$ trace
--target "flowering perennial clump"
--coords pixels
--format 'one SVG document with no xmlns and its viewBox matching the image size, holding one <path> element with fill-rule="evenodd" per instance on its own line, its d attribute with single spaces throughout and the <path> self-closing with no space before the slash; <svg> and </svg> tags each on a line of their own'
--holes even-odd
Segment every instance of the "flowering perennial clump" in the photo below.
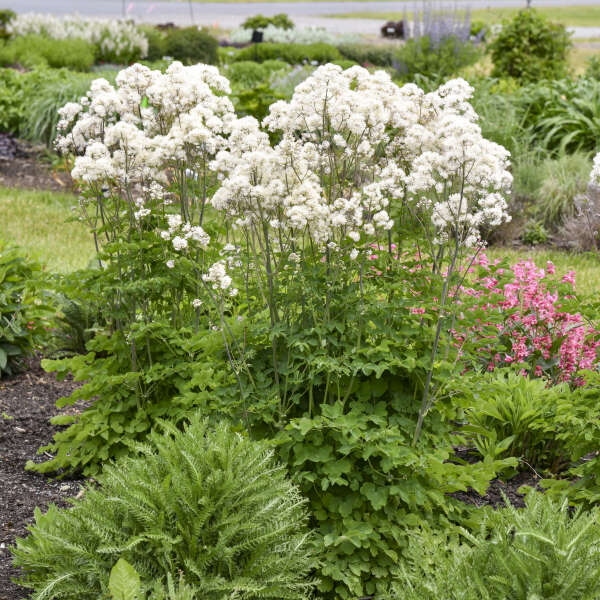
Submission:
<svg viewBox="0 0 600 600">
<path fill-rule="evenodd" d="M 131 60 L 131 58 L 144 58 L 148 51 L 148 40 L 142 31 L 129 21 L 114 19 L 94 19 L 77 16 L 71 16 L 57 17 L 49 14 L 23 13 L 16 16 L 7 26 L 7 32 L 13 36 L 19 36 L 31 34 L 46 36 L 55 39 L 81 38 L 97 46 L 102 60 Z"/>
<path fill-rule="evenodd" d="M 463 292 L 476 300 L 470 310 L 482 309 L 490 317 L 488 322 L 482 319 L 472 327 L 469 335 L 474 336 L 479 354 L 488 362 L 487 369 L 492 370 L 498 366 L 513 364 L 521 366 L 524 374 L 537 377 L 544 376 L 554 383 L 565 381 L 579 385 L 584 382 L 576 376 L 580 370 L 596 368 L 599 362 L 600 334 L 578 313 L 571 313 L 562 309 L 562 304 L 575 291 L 575 273 L 571 270 L 557 282 L 553 263 L 548 261 L 546 269 L 538 267 L 532 260 L 523 260 L 512 266 L 507 274 L 510 281 L 501 283 L 497 276 L 490 273 L 478 278 L 474 286 L 464 288 Z M 489 264 L 483 253 L 476 261 L 485 271 Z M 465 332 L 458 329 L 454 333 L 459 343 L 465 340 Z M 498 337 L 504 340 L 505 348 L 501 350 L 498 346 Z M 496 315 L 503 317 L 498 323 Z"/>
</svg>

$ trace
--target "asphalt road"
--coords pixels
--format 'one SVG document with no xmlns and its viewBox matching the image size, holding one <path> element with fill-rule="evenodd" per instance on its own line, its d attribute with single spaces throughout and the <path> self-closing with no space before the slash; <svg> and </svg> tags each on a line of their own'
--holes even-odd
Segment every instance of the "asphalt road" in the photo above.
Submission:
<svg viewBox="0 0 600 600">
<path fill-rule="evenodd" d="M 78 13 L 85 16 L 104 17 L 119 17 L 125 15 L 138 21 L 159 23 L 169 21 L 181 24 L 195 24 L 230 29 L 238 26 L 246 17 L 257 14 L 272 15 L 285 12 L 300 26 L 315 25 L 337 32 L 377 34 L 381 25 L 380 20 L 327 18 L 321 15 L 366 11 L 373 12 L 402 11 L 406 5 L 409 11 L 413 6 L 421 6 L 421 2 L 398 2 L 390 1 L 360 2 L 353 1 L 311 2 L 243 2 L 237 3 L 192 2 L 178 1 L 124 0 L 1 0 L 2 8 L 10 8 L 18 12 L 39 12 L 60 15 Z M 439 4 L 452 6 L 476 8 L 525 6 L 525 0 L 440 0 Z M 600 37 L 600 27 L 572 28 L 575 37 Z M 566 6 L 565 0 L 533 0 L 533 6 Z M 599 0 L 576 0 L 576 5 L 597 5 Z"/>
</svg>

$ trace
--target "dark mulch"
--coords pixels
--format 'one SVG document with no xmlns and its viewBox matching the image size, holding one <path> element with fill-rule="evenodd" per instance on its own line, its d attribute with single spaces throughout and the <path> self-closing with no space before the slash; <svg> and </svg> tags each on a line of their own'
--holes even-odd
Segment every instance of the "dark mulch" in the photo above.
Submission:
<svg viewBox="0 0 600 600">
<path fill-rule="evenodd" d="M 499 479 L 492 480 L 486 493 L 483 497 L 471 488 L 466 492 L 456 492 L 450 495 L 463 502 L 477 506 L 477 507 L 488 506 L 499 508 L 506 506 L 503 494 L 514 507 L 521 508 L 525 507 L 524 496 L 517 491 L 522 486 L 537 487 L 540 478 L 533 472 L 528 471 L 519 473 L 512 478 L 506 481 Z"/>
<path fill-rule="evenodd" d="M 25 536 L 27 524 L 32 522 L 35 507 L 45 508 L 51 502 L 61 506 L 66 505 L 66 498 L 79 494 L 82 485 L 81 481 L 52 479 L 24 470 L 27 460 L 43 461 L 45 457 L 37 455 L 37 449 L 50 441 L 58 428 L 51 425 L 49 419 L 60 412 L 74 412 L 73 409 L 59 411 L 55 406 L 56 399 L 71 393 L 77 384 L 70 381 L 58 382 L 53 375 L 44 373 L 37 361 L 33 361 L 25 373 L 0 381 L 0 600 L 19 600 L 28 597 L 28 591 L 11 582 L 11 578 L 19 574 L 13 567 L 9 547 L 14 544 L 15 538 Z"/>
<path fill-rule="evenodd" d="M 48 190 L 65 192 L 73 190 L 73 183 L 68 173 L 54 171 L 45 156 L 44 147 L 35 146 L 19 140 L 8 134 L 0 133 L 0 186 Z"/>
</svg>

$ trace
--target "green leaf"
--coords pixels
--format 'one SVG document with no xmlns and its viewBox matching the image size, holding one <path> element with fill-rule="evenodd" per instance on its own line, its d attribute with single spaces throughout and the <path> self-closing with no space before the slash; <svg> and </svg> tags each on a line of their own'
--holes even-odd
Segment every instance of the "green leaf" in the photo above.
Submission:
<svg viewBox="0 0 600 600">
<path fill-rule="evenodd" d="M 1 348 L 0 349 L 0 369 L 2 369 L 6 368 L 8 357 L 7 353 Z"/>
<path fill-rule="evenodd" d="M 112 595 L 112 600 L 134 600 L 139 592 L 141 583 L 139 575 L 136 571 L 133 566 L 128 563 L 125 559 L 120 558 L 111 570 L 109 581 L 109 590 Z"/>
</svg>

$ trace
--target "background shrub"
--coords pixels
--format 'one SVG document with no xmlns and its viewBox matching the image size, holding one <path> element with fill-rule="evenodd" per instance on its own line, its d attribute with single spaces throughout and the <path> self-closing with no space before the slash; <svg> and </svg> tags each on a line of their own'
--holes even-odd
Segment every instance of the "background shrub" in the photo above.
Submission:
<svg viewBox="0 0 600 600">
<path fill-rule="evenodd" d="M 252 30 L 257 30 L 264 29 L 268 26 L 271 25 L 277 28 L 287 30 L 294 28 L 294 24 L 286 13 L 281 13 L 271 17 L 267 17 L 260 14 L 252 17 L 248 17 L 242 24 L 240 28 Z"/>
<path fill-rule="evenodd" d="M 169 575 L 177 580 L 182 575 L 197 597 L 223 600 L 236 596 L 251 599 L 308 598 L 314 585 L 309 576 L 313 563 L 306 526 L 307 512 L 298 491 L 288 480 L 284 469 L 261 444 L 245 439 L 222 423 L 213 430 L 195 416 L 183 432 L 170 425 L 162 424 L 163 434 L 153 433 L 146 444 L 134 447 L 139 454 L 108 466 L 97 479 L 99 487 L 88 487 L 82 500 L 73 500 L 70 510 L 59 510 L 52 505 L 44 516 L 38 509 L 29 536 L 16 542 L 15 564 L 23 568 L 23 584 L 34 590 L 39 598 L 70 600 L 96 600 L 107 595 L 110 571 L 121 557 L 139 573 L 142 585 L 147 589 L 159 582 L 166 584 Z"/>
<path fill-rule="evenodd" d="M 395 56 L 395 49 L 388 46 L 367 44 L 342 44 L 338 46 L 340 52 L 344 58 L 351 60 L 361 65 L 370 64 L 377 66 L 386 66 L 390 67 L 394 64 Z"/>
<path fill-rule="evenodd" d="M 31 99 L 26 90 L 26 78 L 20 73 L 14 69 L 8 68 L 0 68 L 0 131 L 17 134 L 21 125 L 27 114 L 26 105 Z"/>
<path fill-rule="evenodd" d="M 66 68 L 78 71 L 88 71 L 95 62 L 94 45 L 81 39 L 54 40 L 46 37 L 35 35 L 27 35 L 5 42 L 0 48 L 0 65 L 7 66 L 20 65 L 27 68 L 38 67 Z"/>
<path fill-rule="evenodd" d="M 165 41 L 164 54 L 188 64 L 202 63 L 207 64 L 217 64 L 217 53 L 218 43 L 216 39 L 206 31 L 193 27 L 186 28 L 174 28 L 167 31 Z M 159 44 L 159 49 L 155 49 L 154 52 L 158 52 L 160 48 Z"/>
<path fill-rule="evenodd" d="M 0 39 L 6 39 L 11 36 L 7 30 L 7 26 L 12 20 L 16 16 L 15 12 L 9 9 L 0 9 Z"/>
<path fill-rule="evenodd" d="M 507 598 L 514 600 L 530 600 L 534 598 L 556 599 L 593 600 L 600 595 L 600 581 L 597 576 L 598 564 L 600 560 L 600 529 L 597 510 L 587 513 L 578 511 L 571 515 L 567 501 L 554 501 L 543 494 L 532 492 L 526 497 L 526 507 L 520 510 L 509 506 L 500 510 L 487 510 L 476 536 L 463 532 L 467 542 L 429 533 L 416 535 L 409 547 L 411 566 L 397 584 L 395 598 L 411 600 L 495 600 Z"/>
<path fill-rule="evenodd" d="M 139 26 L 148 41 L 148 51 L 146 56 L 146 60 L 151 61 L 156 61 L 160 60 L 167 55 L 166 46 L 166 34 L 162 31 L 155 27 L 150 25 Z"/>
<path fill-rule="evenodd" d="M 481 55 L 478 48 L 469 41 L 464 41 L 455 36 L 447 37 L 435 43 L 428 35 L 414 39 L 410 39 L 398 49 L 394 61 L 394 68 L 401 79 L 411 79 L 416 73 L 440 81 L 456 73 L 461 68 L 475 63 Z"/>
<path fill-rule="evenodd" d="M 262 63 L 257 63 L 253 61 L 243 61 L 231 63 L 223 73 L 229 79 L 232 84 L 245 88 L 250 88 L 269 79 L 271 73 L 281 70 L 287 70 L 287 66 L 284 62 L 276 60 L 268 60 Z"/>
<path fill-rule="evenodd" d="M 261 63 L 267 60 L 274 59 L 282 61 L 291 64 L 298 64 L 307 63 L 322 64 L 342 59 L 342 56 L 337 48 L 329 44 L 321 43 L 305 45 L 297 44 L 288 44 L 260 43 L 244 48 L 231 59 L 235 62 L 244 61 L 253 61 Z"/>
<path fill-rule="evenodd" d="M 499 77 L 511 77 L 527 81 L 558 78 L 565 76 L 567 71 L 567 52 L 570 46 L 570 36 L 564 25 L 551 23 L 534 10 L 528 9 L 519 12 L 510 22 L 504 22 L 502 29 L 498 35 L 491 43 L 489 47 L 494 65 L 493 75 Z"/>
</svg>

